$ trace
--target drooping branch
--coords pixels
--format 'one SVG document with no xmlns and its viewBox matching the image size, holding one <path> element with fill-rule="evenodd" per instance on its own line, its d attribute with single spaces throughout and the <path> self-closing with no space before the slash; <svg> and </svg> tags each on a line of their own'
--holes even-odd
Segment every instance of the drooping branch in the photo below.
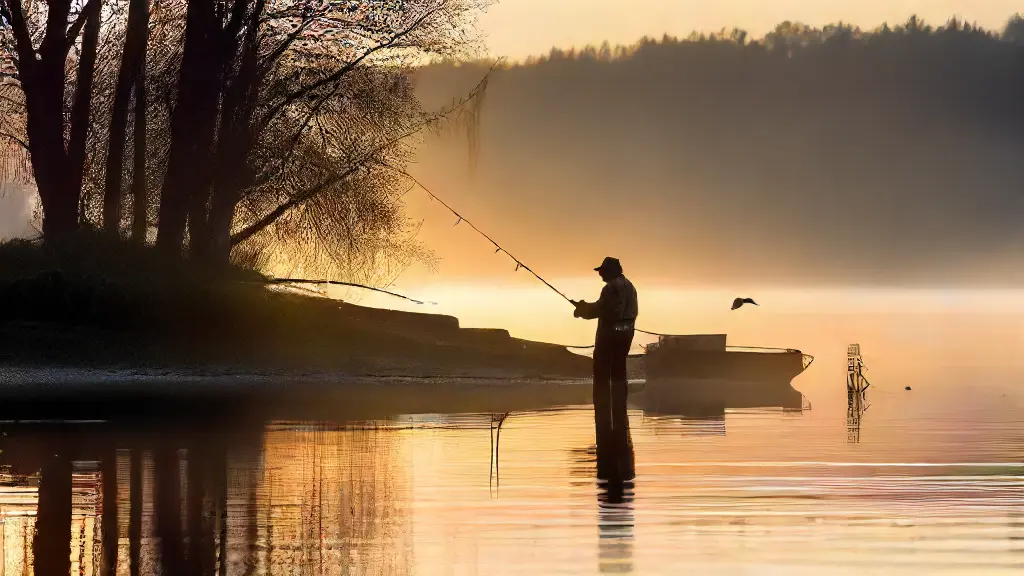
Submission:
<svg viewBox="0 0 1024 576">
<path fill-rule="evenodd" d="M 260 71 L 260 78 L 265 77 L 266 73 L 273 69 L 279 60 L 289 49 L 293 44 L 308 28 L 316 20 L 309 18 L 300 23 L 286 38 L 281 41 L 277 47 L 269 54 L 265 58 Z"/>
<path fill-rule="evenodd" d="M 361 164 L 350 168 L 340 173 L 330 175 L 313 185 L 294 195 L 288 200 L 278 206 L 257 221 L 231 236 L 231 242 L 232 246 L 242 243 L 271 225 L 288 212 L 298 206 L 314 197 L 325 189 L 344 180 L 362 168 Z"/>
<path fill-rule="evenodd" d="M 240 244 L 268 227 L 291 210 L 315 197 L 326 189 L 345 180 L 363 168 L 377 156 L 404 140 L 434 125 L 459 111 L 476 98 L 485 90 L 490 71 L 486 77 L 466 96 L 453 106 L 418 123 L 399 134 L 390 138 L 362 155 L 344 171 L 333 173 L 292 196 L 245 228 L 232 235 L 231 240 L 232 246 Z"/>
</svg>

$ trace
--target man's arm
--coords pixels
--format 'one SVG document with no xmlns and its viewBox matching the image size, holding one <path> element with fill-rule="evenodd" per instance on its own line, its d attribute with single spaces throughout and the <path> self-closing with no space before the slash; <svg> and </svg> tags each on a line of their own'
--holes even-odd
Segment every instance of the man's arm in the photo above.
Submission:
<svg viewBox="0 0 1024 576">
<path fill-rule="evenodd" d="M 599 298 L 596 302 L 590 303 L 582 301 L 576 303 L 576 310 L 574 314 L 575 317 L 586 319 L 597 319 L 601 314 L 601 312 L 610 300 L 610 286 L 606 284 L 602 290 Z"/>
</svg>

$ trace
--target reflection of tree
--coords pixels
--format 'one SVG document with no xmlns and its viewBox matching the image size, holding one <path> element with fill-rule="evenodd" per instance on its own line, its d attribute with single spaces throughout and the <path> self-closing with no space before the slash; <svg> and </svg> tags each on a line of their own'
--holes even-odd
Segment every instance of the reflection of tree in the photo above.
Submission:
<svg viewBox="0 0 1024 576">
<path fill-rule="evenodd" d="M 4 514 L 14 513 L 25 535 L 21 540 L 4 536 L 4 573 L 13 573 L 6 560 L 22 557 L 18 572 L 46 574 L 89 573 L 105 575 L 167 573 L 213 574 L 217 561 L 214 544 L 217 537 L 213 527 L 226 511 L 224 437 L 213 433 L 188 435 L 168 430 L 156 438 L 138 430 L 106 426 L 40 425 L 12 425 L 3 437 L 2 458 L 14 478 L 38 479 L 38 490 L 22 490 L 22 505 L 13 510 L 5 505 Z M 196 461 L 197 444 L 202 444 L 207 457 Z M 123 534 L 130 536 L 127 548 L 122 550 L 119 541 Z M 4 482 L 8 490 L 16 489 L 17 482 Z M 161 550 L 148 550 L 156 542 Z M 144 458 L 146 452 L 152 452 L 152 459 Z M 189 526 L 188 532 L 182 530 L 183 522 Z M 189 455 L 194 459 L 189 470 Z"/>
<path fill-rule="evenodd" d="M 410 572 L 410 561 L 398 513 L 403 488 L 396 466 L 397 455 L 393 432 L 368 428 L 354 429 L 272 430 L 267 433 L 265 447 L 266 473 L 259 487 L 262 511 L 256 515 L 267 534 L 268 567 L 271 572 L 294 572 L 323 574 L 362 573 L 403 574 Z M 268 524 L 272 522 L 272 542 Z"/>
<path fill-rule="evenodd" d="M 68 546 L 71 540 L 72 492 L 72 463 L 69 455 L 64 449 L 57 453 L 44 456 L 41 469 L 38 493 L 38 511 L 36 515 L 35 532 L 32 547 L 36 573 L 48 575 L 69 574 L 71 567 Z"/>
</svg>

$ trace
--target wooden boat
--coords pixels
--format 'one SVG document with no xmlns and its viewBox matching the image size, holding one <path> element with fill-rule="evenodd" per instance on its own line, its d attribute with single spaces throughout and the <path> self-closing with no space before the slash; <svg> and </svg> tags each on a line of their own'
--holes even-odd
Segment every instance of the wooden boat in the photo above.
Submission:
<svg viewBox="0 0 1024 576">
<path fill-rule="evenodd" d="M 729 408 L 774 407 L 801 409 L 804 396 L 792 386 L 792 380 L 808 368 L 813 361 L 813 357 L 798 350 L 728 346 L 726 334 L 661 336 L 658 341 L 646 347 L 645 353 L 630 357 L 634 377 L 641 375 L 646 384 L 635 395 L 636 403 L 659 411 L 676 406 L 707 408 L 719 406 Z"/>
</svg>

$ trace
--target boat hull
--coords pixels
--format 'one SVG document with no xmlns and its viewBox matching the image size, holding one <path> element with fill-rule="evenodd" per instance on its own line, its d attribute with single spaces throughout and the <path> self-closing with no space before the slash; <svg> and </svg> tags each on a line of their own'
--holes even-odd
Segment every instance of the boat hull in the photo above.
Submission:
<svg viewBox="0 0 1024 576">
<path fill-rule="evenodd" d="M 803 406 L 803 395 L 792 386 L 792 380 L 804 371 L 809 364 L 807 356 L 796 350 L 758 351 L 672 349 L 658 351 L 633 359 L 635 373 L 641 372 L 647 383 L 637 395 L 637 401 L 656 411 L 715 407 L 732 408 L 775 407 L 798 409 Z"/>
</svg>

